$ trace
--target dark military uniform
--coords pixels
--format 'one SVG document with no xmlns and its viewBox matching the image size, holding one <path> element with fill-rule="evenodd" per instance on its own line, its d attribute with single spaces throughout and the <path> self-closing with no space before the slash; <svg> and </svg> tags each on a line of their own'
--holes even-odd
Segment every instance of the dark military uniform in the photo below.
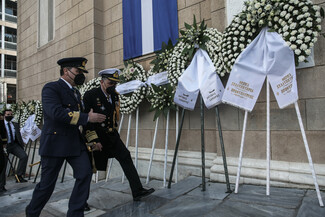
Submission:
<svg viewBox="0 0 325 217">
<path fill-rule="evenodd" d="M 43 208 L 49 199 L 54 189 L 62 165 L 65 159 L 70 164 L 73 170 L 73 175 L 76 180 L 70 197 L 67 216 L 84 216 L 84 207 L 89 195 L 89 191 L 92 174 L 91 167 L 85 143 L 79 130 L 79 125 L 86 125 L 88 120 L 88 114 L 82 111 L 82 103 L 80 97 L 80 93 L 72 89 L 61 77 L 58 81 L 47 83 L 42 90 L 42 100 L 44 119 L 44 123 L 41 136 L 39 153 L 41 156 L 41 163 L 42 167 L 41 180 L 36 186 L 30 203 L 26 208 L 26 216 L 39 216 Z M 78 66 L 78 58 L 67 58 L 65 61 L 76 61 L 76 65 L 71 66 L 84 70 Z M 84 66 L 84 61 L 81 66 Z"/>
<path fill-rule="evenodd" d="M 134 166 L 130 153 L 127 149 L 122 141 L 118 132 L 117 131 L 118 105 L 119 101 L 118 99 L 118 95 L 111 96 L 111 103 L 105 94 L 100 87 L 91 90 L 85 93 L 84 98 L 85 111 L 88 112 L 93 108 L 93 112 L 104 114 L 106 115 L 106 119 L 104 123 L 88 123 L 84 131 L 86 135 L 88 142 L 99 142 L 103 145 L 102 151 L 93 151 L 95 162 L 96 168 L 99 170 L 106 170 L 108 158 L 116 158 L 119 162 L 129 182 L 132 192 L 133 196 L 137 194 L 141 189 L 143 189 L 137 172 Z"/>
</svg>

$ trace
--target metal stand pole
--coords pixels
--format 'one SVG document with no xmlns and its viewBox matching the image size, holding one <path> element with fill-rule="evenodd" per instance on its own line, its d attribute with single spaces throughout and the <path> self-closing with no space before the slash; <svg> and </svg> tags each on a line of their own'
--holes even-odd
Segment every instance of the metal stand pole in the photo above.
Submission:
<svg viewBox="0 0 325 217">
<path fill-rule="evenodd" d="M 106 180 L 105 180 L 107 183 L 110 174 L 111 172 L 113 162 L 114 158 L 111 158 L 109 164 L 108 171 L 106 176 Z M 120 123 L 119 127 L 118 132 L 120 135 L 120 133 L 122 126 L 124 118 L 124 114 L 122 114 L 121 119 L 119 125 Z"/>
<path fill-rule="evenodd" d="M 235 189 L 235 193 L 238 193 L 239 182 L 241 169 L 242 161 L 242 157 L 244 144 L 245 136 L 247 121 L 248 112 L 246 110 L 245 113 L 243 127 L 241 142 L 241 144 L 239 158 L 238 166 L 237 171 L 236 184 Z"/>
<path fill-rule="evenodd" d="M 295 102 L 295 108 L 297 115 L 298 121 L 300 126 L 301 132 L 303 139 L 309 163 L 314 181 L 314 183 L 316 191 L 320 206 L 323 207 L 325 207 L 324 206 L 320 192 L 314 167 L 312 159 L 310 152 L 309 147 L 306 136 L 302 120 L 298 104 L 299 103 Z"/>
<path fill-rule="evenodd" d="M 200 101 L 201 119 L 201 150 L 202 168 L 202 191 L 204 191 L 206 190 L 205 179 L 205 149 L 204 132 L 204 107 L 203 98 L 201 94 L 200 95 Z"/>
<path fill-rule="evenodd" d="M 166 187 L 167 165 L 168 149 L 168 143 L 169 127 L 169 121 L 170 111 L 168 111 L 166 119 L 166 126 L 165 143 L 165 151 L 164 168 L 164 177 L 163 186 Z"/>
<path fill-rule="evenodd" d="M 266 182 L 267 186 L 266 187 L 266 195 L 270 195 L 270 92 L 269 81 L 267 77 L 266 82 L 267 95 L 266 104 L 267 109 L 266 114 L 267 112 L 266 125 L 267 132 L 266 139 L 266 144 L 267 148 L 266 152 L 267 158 L 267 167 Z"/>
<path fill-rule="evenodd" d="M 227 189 L 226 193 L 230 193 L 233 191 L 230 188 L 229 176 L 228 171 L 226 157 L 225 149 L 224 144 L 222 131 L 220 118 L 218 106 L 215 107 L 216 112 L 217 122 L 218 127 L 219 137 L 221 148 L 221 149 L 223 160 L 224 169 L 226 182 L 227 188 Z"/>
<path fill-rule="evenodd" d="M 176 158 L 179 146 L 180 139 L 182 130 L 183 124 L 185 113 L 185 109 L 182 110 L 181 119 L 181 124 L 178 132 L 177 139 L 176 143 L 174 156 L 173 158 L 173 162 L 172 164 L 170 176 L 168 184 L 168 188 L 171 188 L 171 185 L 173 174 L 174 169 L 175 165 Z"/>
<path fill-rule="evenodd" d="M 177 105 L 176 110 L 176 124 L 175 128 L 176 130 L 176 134 L 177 134 L 179 127 L 179 108 Z M 176 156 L 176 163 L 175 174 L 176 172 L 175 177 L 175 183 L 179 182 L 178 181 L 178 156 Z M 177 142 L 177 137 L 176 140 L 175 142 Z"/>
<path fill-rule="evenodd" d="M 137 107 L 136 114 L 136 128 L 135 143 L 135 167 L 137 170 L 138 166 L 138 129 L 139 113 L 139 107 Z"/>
<path fill-rule="evenodd" d="M 65 162 L 63 172 L 61 180 L 61 183 L 63 183 L 66 170 L 67 162 L 66 160 Z"/>
<path fill-rule="evenodd" d="M 129 116 L 128 125 L 127 135 L 126 144 L 126 148 L 128 148 L 130 135 L 131 123 L 132 114 L 130 112 Z M 122 183 L 124 183 L 125 175 L 123 171 L 122 179 Z"/>
<path fill-rule="evenodd" d="M 36 146 L 37 140 L 35 140 L 34 145 L 32 159 L 31 160 L 31 164 L 35 163 L 34 162 L 34 158 L 35 156 Z M 32 168 L 30 168 L 28 180 L 30 180 L 32 171 Z"/>
<path fill-rule="evenodd" d="M 39 165 L 34 179 L 33 183 L 36 183 L 37 178 L 40 170 L 41 164 L 40 162 Z"/>
<path fill-rule="evenodd" d="M 146 183 L 147 184 L 149 183 L 150 173 L 153 159 L 154 155 L 155 146 L 156 142 L 157 128 L 158 130 L 159 116 L 156 120 L 155 130 L 152 144 L 152 148 L 150 160 L 148 168 Z"/>
</svg>

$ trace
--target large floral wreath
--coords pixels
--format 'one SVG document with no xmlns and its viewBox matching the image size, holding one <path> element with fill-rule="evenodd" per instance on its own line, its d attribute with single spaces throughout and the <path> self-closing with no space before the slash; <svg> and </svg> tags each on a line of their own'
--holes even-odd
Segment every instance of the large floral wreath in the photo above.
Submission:
<svg viewBox="0 0 325 217">
<path fill-rule="evenodd" d="M 37 100 L 30 100 L 32 101 L 28 101 L 27 103 L 23 101 L 19 103 L 13 104 L 10 107 L 14 114 L 14 118 L 19 124 L 21 129 L 25 124 L 26 120 L 32 115 L 35 114 L 35 119 L 34 121 L 37 126 L 40 126 L 42 122 L 43 113 L 41 101 Z"/>
<path fill-rule="evenodd" d="M 129 114 L 135 110 L 145 97 L 146 95 L 146 88 L 147 87 L 143 86 L 131 93 L 120 95 L 120 112 L 123 114 Z M 147 81 L 147 76 L 145 71 L 143 67 L 138 63 L 131 61 L 127 61 L 129 62 L 125 62 L 125 67 L 122 72 L 120 76 L 120 84 L 121 84 L 134 80 L 139 80 L 143 82 Z"/>
<path fill-rule="evenodd" d="M 98 78 L 94 78 L 89 81 L 78 88 L 81 95 L 83 97 L 86 92 L 94 88 L 98 88 L 100 85 L 100 83 L 101 77 L 96 77 Z"/>
<path fill-rule="evenodd" d="M 148 92 L 146 98 L 150 102 L 151 106 L 149 110 L 151 111 L 155 111 L 154 120 L 156 120 L 162 112 L 166 117 L 169 110 L 171 109 L 175 110 L 176 106 L 173 100 L 175 92 L 175 90 L 169 82 L 168 84 L 157 86 L 152 84 L 148 88 Z M 159 52 L 156 52 L 156 58 L 150 63 L 155 65 L 152 66 L 148 72 L 148 76 L 150 76 L 167 70 L 167 65 L 171 56 L 174 47 L 170 39 L 167 44 L 163 43 L 162 48 Z"/>
<path fill-rule="evenodd" d="M 270 31 L 275 31 L 280 34 L 294 52 L 296 66 L 300 62 L 305 62 L 307 57 L 311 54 L 311 49 L 317 40 L 321 30 L 321 17 L 324 17 L 324 13 L 323 9 L 315 5 L 309 0 L 284 0 L 280 1 L 276 0 L 249 0 L 245 2 L 245 6 L 241 13 L 236 15 L 232 22 L 226 29 L 223 36 L 222 45 L 222 51 L 223 61 L 226 66 L 226 72 L 230 72 L 237 57 L 258 34 L 262 28 L 266 26 L 270 28 Z"/>
<path fill-rule="evenodd" d="M 181 36 L 173 51 L 171 58 L 167 67 L 169 80 L 173 86 L 177 86 L 178 79 L 182 74 L 186 68 L 189 64 L 193 57 L 197 48 L 202 48 L 200 49 L 206 50 L 214 65 L 218 74 L 222 77 L 225 75 L 224 65 L 222 59 L 221 55 L 221 51 L 222 33 L 218 32 L 218 30 L 214 28 L 207 28 L 203 20 L 198 27 L 194 16 L 193 25 L 185 24 L 186 31 L 180 29 Z"/>
</svg>

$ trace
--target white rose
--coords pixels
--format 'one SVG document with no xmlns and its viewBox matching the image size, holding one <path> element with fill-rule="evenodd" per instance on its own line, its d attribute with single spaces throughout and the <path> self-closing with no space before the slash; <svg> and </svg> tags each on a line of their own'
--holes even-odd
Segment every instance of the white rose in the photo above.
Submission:
<svg viewBox="0 0 325 217">
<path fill-rule="evenodd" d="M 256 9 L 260 8 L 260 3 L 257 3 L 254 5 Z"/>
<path fill-rule="evenodd" d="M 274 21 L 276 21 L 276 23 L 279 19 L 280 18 L 276 16 L 275 18 L 274 16 Z"/>
<path fill-rule="evenodd" d="M 288 13 L 285 17 L 285 19 L 289 19 L 291 15 Z"/>
<path fill-rule="evenodd" d="M 291 37 L 290 37 L 289 41 L 295 41 L 296 39 L 297 38 L 293 36 Z"/>
<path fill-rule="evenodd" d="M 280 14 L 281 17 L 286 17 L 284 16 L 288 13 L 286 11 L 282 11 Z"/>
<path fill-rule="evenodd" d="M 286 42 L 289 47 L 291 46 L 291 42 L 289 41 Z"/>
<path fill-rule="evenodd" d="M 295 15 L 299 14 L 299 11 L 298 10 L 294 10 L 293 13 L 293 15 Z"/>
<path fill-rule="evenodd" d="M 297 44 L 302 44 L 303 42 L 303 41 L 299 39 L 299 40 L 296 41 Z"/>
<path fill-rule="evenodd" d="M 311 37 L 310 36 L 306 36 L 305 38 L 305 42 L 309 42 L 311 39 Z"/>
<path fill-rule="evenodd" d="M 301 54 L 301 50 L 297 49 L 296 48 L 295 53 L 296 55 L 300 55 Z"/>
<path fill-rule="evenodd" d="M 297 24 L 296 23 L 292 23 L 291 25 L 290 23 L 290 29 L 295 29 Z"/>
<path fill-rule="evenodd" d="M 305 60 L 305 56 L 299 56 L 298 58 L 298 62 L 303 62 Z"/>
<path fill-rule="evenodd" d="M 290 34 L 288 32 L 284 32 L 283 36 L 286 37 Z"/>
<path fill-rule="evenodd" d="M 283 28 L 283 30 L 284 32 L 288 31 L 289 27 L 290 26 L 285 25 Z"/>
<path fill-rule="evenodd" d="M 291 43 L 290 47 L 293 51 L 294 50 L 298 47 L 296 45 L 292 44 Z"/>
<path fill-rule="evenodd" d="M 302 9 L 303 12 L 307 12 L 308 11 L 308 7 L 306 6 L 305 5 Z"/>
<path fill-rule="evenodd" d="M 306 44 L 302 44 L 300 47 L 300 49 L 304 51 L 304 50 L 308 50 L 306 49 L 308 48 Z"/>
<path fill-rule="evenodd" d="M 291 35 L 295 35 L 297 32 L 298 31 L 294 30 L 291 32 Z"/>
<path fill-rule="evenodd" d="M 311 54 L 311 50 L 309 49 L 308 49 L 304 52 L 309 56 Z"/>
</svg>

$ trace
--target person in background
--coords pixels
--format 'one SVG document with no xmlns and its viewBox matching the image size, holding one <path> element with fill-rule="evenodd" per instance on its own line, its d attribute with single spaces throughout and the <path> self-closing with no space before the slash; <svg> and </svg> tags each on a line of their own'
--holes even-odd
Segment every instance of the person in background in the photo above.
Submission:
<svg viewBox="0 0 325 217">
<path fill-rule="evenodd" d="M 20 132 L 20 128 L 18 123 L 12 121 L 13 119 L 13 114 L 12 110 L 8 109 L 4 110 L 4 119 L 0 124 L 0 132 L 2 140 L 3 148 L 7 150 L 7 154 L 11 154 L 19 158 L 19 161 L 16 172 L 17 173 L 16 182 L 19 183 L 27 182 L 27 181 L 24 177 L 25 175 L 28 158 L 28 157 L 24 150 L 24 145 L 25 145 L 22 139 Z M 6 179 L 5 170 L 3 170 L 0 176 L 0 190 L 5 191 L 6 191 L 5 187 L 4 187 L 6 183 Z"/>
</svg>

